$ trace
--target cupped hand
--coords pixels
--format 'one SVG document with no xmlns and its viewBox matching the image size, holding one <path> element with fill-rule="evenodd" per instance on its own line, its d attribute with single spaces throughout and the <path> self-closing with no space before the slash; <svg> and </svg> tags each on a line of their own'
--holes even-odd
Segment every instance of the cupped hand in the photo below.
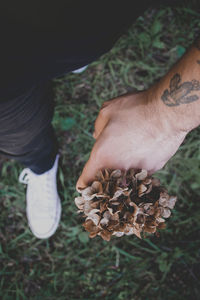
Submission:
<svg viewBox="0 0 200 300">
<path fill-rule="evenodd" d="M 98 170 L 106 168 L 128 170 L 129 168 L 142 169 L 146 169 L 150 174 L 162 168 L 178 149 L 185 137 L 186 133 L 176 131 L 171 123 L 171 118 L 165 112 L 160 100 L 154 99 L 154 95 L 147 90 L 142 92 L 129 94 L 124 95 L 104 103 L 96 120 L 95 125 L 95 130 L 93 135 L 96 140 L 88 160 L 77 183 L 77 190 L 83 188 L 93 181 Z"/>
</svg>

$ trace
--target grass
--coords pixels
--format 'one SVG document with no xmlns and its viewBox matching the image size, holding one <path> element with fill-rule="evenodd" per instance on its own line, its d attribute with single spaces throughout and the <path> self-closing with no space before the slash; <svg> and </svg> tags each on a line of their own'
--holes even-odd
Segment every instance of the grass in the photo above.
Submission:
<svg viewBox="0 0 200 300">
<path fill-rule="evenodd" d="M 150 236 L 143 240 L 133 237 L 114 238 L 108 243 L 98 238 L 89 240 L 88 235 L 81 226 L 82 219 L 77 215 L 74 200 L 76 194 L 75 183 L 89 155 L 93 142 L 92 134 L 94 121 L 101 105 L 104 101 L 131 90 L 143 90 L 159 79 L 182 54 L 192 42 L 200 27 L 200 12 L 193 7 L 171 8 L 150 9 L 124 34 L 111 51 L 89 66 L 85 72 L 79 75 L 71 73 L 54 81 L 56 108 L 53 122 L 60 143 L 61 163 L 58 175 L 59 187 L 63 210 L 61 223 L 55 235 L 48 240 L 39 240 L 33 237 L 28 227 L 25 212 L 25 189 L 18 181 L 18 175 L 23 167 L 15 162 L 1 158 L 0 207 L 0 299 L 5 300 L 69 300 L 112 299 L 121 300 L 143 300 L 199 299 L 200 285 L 200 128 L 195 129 L 189 134 L 177 153 L 157 175 L 168 188 L 171 194 L 177 194 L 179 200 L 171 218 L 167 223 L 167 229 L 160 232 L 160 237 Z"/>
</svg>

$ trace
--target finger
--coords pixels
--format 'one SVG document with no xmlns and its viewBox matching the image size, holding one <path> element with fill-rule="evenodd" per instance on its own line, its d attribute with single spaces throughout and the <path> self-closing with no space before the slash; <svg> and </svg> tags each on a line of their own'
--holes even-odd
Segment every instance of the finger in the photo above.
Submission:
<svg viewBox="0 0 200 300">
<path fill-rule="evenodd" d="M 101 168 L 101 167 L 99 162 L 92 154 L 89 159 L 85 165 L 81 174 L 77 182 L 76 187 L 77 191 L 79 191 L 84 188 L 88 186 L 90 182 L 91 182 L 94 180 L 97 173 Z"/>
<path fill-rule="evenodd" d="M 93 135 L 94 138 L 97 139 L 107 124 L 109 120 L 109 116 L 108 112 L 104 110 L 100 110 L 100 111 L 95 122 L 94 128 L 95 128 Z"/>
<path fill-rule="evenodd" d="M 111 110 L 109 106 L 112 103 L 116 102 L 118 99 L 119 98 L 115 98 L 108 101 L 105 101 L 102 105 L 99 113 L 95 122 L 95 129 L 93 135 L 94 138 L 97 139 L 107 124 L 109 120 L 110 116 L 110 112 Z"/>
<path fill-rule="evenodd" d="M 160 163 L 155 166 L 157 167 L 155 167 L 150 170 L 148 170 L 148 174 L 151 176 L 156 172 L 160 170 L 165 166 L 166 162 L 160 162 Z"/>
</svg>

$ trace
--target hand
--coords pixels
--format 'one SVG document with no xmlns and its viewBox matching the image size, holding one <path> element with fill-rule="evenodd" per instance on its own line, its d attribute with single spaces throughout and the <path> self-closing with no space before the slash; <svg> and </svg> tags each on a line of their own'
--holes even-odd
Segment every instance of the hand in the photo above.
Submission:
<svg viewBox="0 0 200 300">
<path fill-rule="evenodd" d="M 171 120 L 165 112 L 163 108 L 160 100 L 154 99 L 154 93 L 147 91 L 125 95 L 104 103 L 95 123 L 95 131 L 93 135 L 96 140 L 89 159 L 85 166 L 81 175 L 77 183 L 77 189 L 86 187 L 95 177 L 98 170 L 106 168 L 119 169 L 139 168 L 144 169 L 152 173 L 162 168 L 178 149 L 185 137 L 186 133 L 176 131 L 172 125 Z"/>
</svg>

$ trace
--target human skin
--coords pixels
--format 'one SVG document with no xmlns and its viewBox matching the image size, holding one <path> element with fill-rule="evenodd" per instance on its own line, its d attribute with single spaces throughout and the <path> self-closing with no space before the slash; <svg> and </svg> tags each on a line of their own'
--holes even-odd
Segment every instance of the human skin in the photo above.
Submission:
<svg viewBox="0 0 200 300">
<path fill-rule="evenodd" d="M 188 133 L 200 124 L 200 40 L 197 40 L 186 53 L 157 84 L 144 91 L 136 93 L 126 94 L 111 100 L 104 103 L 95 122 L 95 130 L 93 135 L 96 141 L 91 152 L 90 157 L 83 169 L 82 173 L 77 182 L 77 190 L 82 189 L 95 179 L 95 175 L 100 169 L 109 168 L 126 170 L 130 168 L 145 169 L 151 174 L 163 167 L 167 162 L 176 152 Z"/>
</svg>

